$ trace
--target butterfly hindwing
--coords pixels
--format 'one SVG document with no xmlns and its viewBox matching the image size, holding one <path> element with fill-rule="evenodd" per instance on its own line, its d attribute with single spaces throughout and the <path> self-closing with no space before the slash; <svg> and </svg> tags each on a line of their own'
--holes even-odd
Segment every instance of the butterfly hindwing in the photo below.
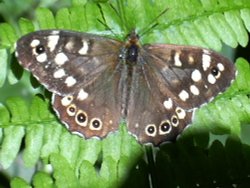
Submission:
<svg viewBox="0 0 250 188">
<path fill-rule="evenodd" d="M 58 116 L 61 120 L 71 132 L 84 136 L 86 138 L 90 138 L 94 136 L 101 138 L 105 137 L 108 133 L 113 132 L 117 130 L 121 120 L 121 111 L 119 110 L 120 106 L 118 101 L 119 99 L 116 92 L 118 84 L 114 80 L 116 75 L 113 75 L 112 79 L 105 78 L 107 76 L 104 72 L 96 81 L 96 83 L 84 88 L 85 90 L 81 89 L 79 93 L 73 95 L 61 96 L 54 94 L 52 102 L 54 110 L 56 111 Z M 102 80 L 106 80 L 106 82 L 102 83 Z"/>
<path fill-rule="evenodd" d="M 163 95 L 160 90 L 157 83 L 155 82 L 155 78 L 151 72 L 151 68 L 146 64 L 143 65 L 145 66 L 137 67 L 137 72 L 141 74 L 135 75 L 132 83 L 131 94 L 129 99 L 129 103 L 127 111 L 127 121 L 128 131 L 135 135 L 141 143 L 153 143 L 155 146 L 162 142 L 162 140 L 167 141 L 171 141 L 175 140 L 176 136 L 191 122 L 193 111 L 187 111 L 182 108 L 177 106 L 174 101 L 170 101 L 170 95 Z M 167 99 L 169 97 L 169 101 L 164 103 Z"/>
</svg>

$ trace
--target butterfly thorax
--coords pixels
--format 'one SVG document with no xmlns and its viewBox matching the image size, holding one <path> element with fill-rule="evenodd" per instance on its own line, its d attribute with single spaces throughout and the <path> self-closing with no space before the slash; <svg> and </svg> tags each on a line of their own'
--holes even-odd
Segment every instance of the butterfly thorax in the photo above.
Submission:
<svg viewBox="0 0 250 188">
<path fill-rule="evenodd" d="M 139 38 L 139 37 L 134 31 L 130 33 L 127 38 L 127 42 L 126 42 L 124 47 L 121 52 L 120 56 L 124 62 L 128 64 L 135 65 L 137 61 L 138 55 L 140 49 Z"/>
<path fill-rule="evenodd" d="M 130 100 L 132 95 L 132 89 L 133 81 L 137 80 L 138 64 L 139 63 L 140 51 L 141 47 L 139 43 L 139 36 L 133 31 L 127 36 L 127 40 L 121 48 L 119 56 L 120 60 L 119 66 L 120 68 L 120 73 L 122 73 L 120 76 L 122 92 L 121 101 L 121 113 L 123 118 L 126 118 L 128 114 L 128 105 L 130 104 Z"/>
</svg>

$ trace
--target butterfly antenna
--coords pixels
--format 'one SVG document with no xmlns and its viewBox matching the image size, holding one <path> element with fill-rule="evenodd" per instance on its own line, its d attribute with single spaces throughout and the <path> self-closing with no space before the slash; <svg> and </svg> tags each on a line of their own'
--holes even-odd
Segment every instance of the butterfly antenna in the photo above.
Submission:
<svg viewBox="0 0 250 188">
<path fill-rule="evenodd" d="M 126 10 L 125 12 L 126 8 L 125 10 L 123 4 L 124 3 L 123 0 L 117 0 L 117 8 L 119 9 L 116 9 L 111 3 L 111 6 L 115 11 L 118 17 L 119 19 L 120 17 L 122 29 L 124 30 L 123 26 L 124 27 L 126 28 L 126 31 L 128 31 L 128 24 L 126 16 Z"/>
<path fill-rule="evenodd" d="M 104 13 L 100 4 L 98 2 L 98 7 L 102 17 L 102 21 L 101 19 L 97 19 L 98 22 L 102 24 L 105 28 L 105 29 L 109 31 L 115 36 L 117 35 L 108 25 L 106 21 Z"/>
<path fill-rule="evenodd" d="M 157 18 L 158 19 L 163 15 L 169 10 L 169 8 L 165 8 L 162 12 L 151 21 L 151 23 L 149 23 L 147 27 L 144 27 L 147 29 L 143 29 L 141 33 L 140 32 L 140 36 L 142 36 L 147 33 L 158 25 L 160 24 L 157 22 Z"/>
<path fill-rule="evenodd" d="M 149 33 L 152 29 L 153 31 L 153 27 L 154 29 L 158 24 L 159 23 L 155 23 L 155 24 L 149 27 L 143 31 L 142 32 L 140 35 L 141 37 L 147 33 Z"/>
</svg>

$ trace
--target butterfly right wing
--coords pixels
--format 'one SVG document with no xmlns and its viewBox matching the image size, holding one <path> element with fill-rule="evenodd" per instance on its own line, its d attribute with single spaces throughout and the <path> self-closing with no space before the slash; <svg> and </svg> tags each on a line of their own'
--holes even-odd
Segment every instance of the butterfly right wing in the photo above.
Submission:
<svg viewBox="0 0 250 188">
<path fill-rule="evenodd" d="M 141 143 L 151 143 L 158 145 L 166 141 L 171 141 L 175 139 L 192 120 L 193 113 L 197 108 L 213 99 L 217 95 L 225 90 L 231 83 L 235 76 L 236 71 L 234 65 L 229 60 L 213 51 L 196 47 L 170 45 L 164 44 L 144 45 L 138 57 L 138 66 L 133 67 L 133 77 L 131 87 L 131 93 L 129 99 L 127 121 L 128 119 L 128 131 L 135 135 Z"/>
</svg>

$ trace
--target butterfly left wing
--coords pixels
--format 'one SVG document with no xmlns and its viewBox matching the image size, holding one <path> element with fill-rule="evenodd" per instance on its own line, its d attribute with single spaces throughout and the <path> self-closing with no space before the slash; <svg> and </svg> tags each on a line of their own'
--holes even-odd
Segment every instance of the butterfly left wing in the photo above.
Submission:
<svg viewBox="0 0 250 188">
<path fill-rule="evenodd" d="M 62 30 L 41 30 L 26 35 L 19 39 L 16 44 L 16 55 L 21 65 L 35 76 L 41 84 L 42 84 L 50 91 L 62 95 L 71 95 L 80 91 L 85 86 L 90 85 L 105 71 L 110 71 L 116 67 L 119 51 L 122 44 L 121 42 L 114 40 L 91 34 Z"/>
<path fill-rule="evenodd" d="M 235 69 L 233 64 L 227 59 L 215 52 L 205 49 L 194 47 L 158 44 L 143 46 L 137 60 L 138 62 L 137 71 L 133 72 L 141 74 L 135 75 L 131 88 L 132 93 L 129 101 L 128 110 L 128 130 L 138 138 L 141 143 L 152 143 L 157 145 L 165 141 L 173 140 L 192 120 L 192 116 L 195 109 L 211 100 L 218 94 L 226 89 L 235 77 Z M 138 116 L 133 115 L 138 113 Z"/>
<path fill-rule="evenodd" d="M 122 94 L 118 94 L 117 89 L 118 81 L 117 77 L 118 73 L 117 68 L 119 60 L 119 52 L 123 43 L 118 41 L 91 34 L 61 30 L 42 30 L 27 35 L 18 40 L 16 47 L 16 55 L 21 65 L 33 74 L 49 91 L 53 92 L 53 99 L 52 101 L 53 107 L 60 119 L 68 128 L 71 131 L 89 138 L 93 136 L 104 137 L 110 132 L 117 130 L 121 119 L 120 107 L 119 99 L 116 98 Z"/>
</svg>

